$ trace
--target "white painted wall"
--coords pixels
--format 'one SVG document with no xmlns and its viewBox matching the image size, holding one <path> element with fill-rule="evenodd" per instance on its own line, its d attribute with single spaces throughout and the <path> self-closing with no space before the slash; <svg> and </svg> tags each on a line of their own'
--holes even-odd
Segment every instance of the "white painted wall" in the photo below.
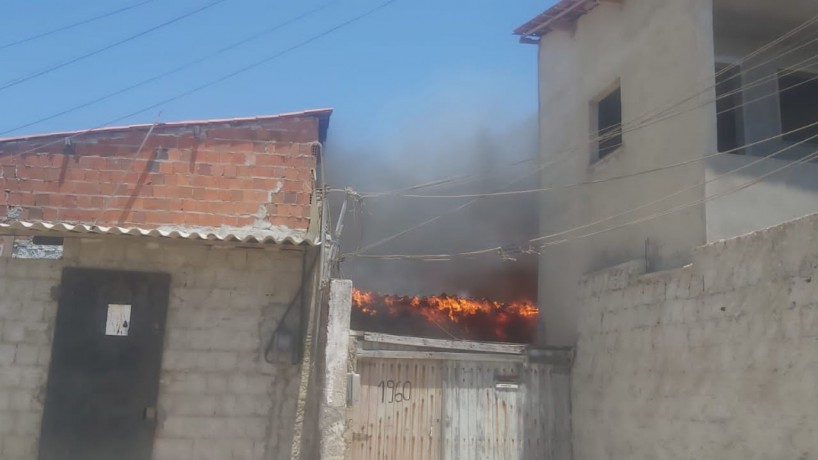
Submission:
<svg viewBox="0 0 818 460">
<path fill-rule="evenodd" d="M 51 297 L 51 288 L 59 285 L 63 266 L 163 272 L 172 276 L 158 406 L 159 418 L 153 459 L 260 459 L 290 458 L 300 377 L 300 365 L 266 363 L 261 355 L 268 339 L 300 285 L 302 257 L 300 250 L 229 249 L 210 247 L 197 243 L 160 243 L 131 238 L 93 240 L 66 239 L 64 260 L 25 260 L 0 258 L 0 426 L 0 458 L 7 460 L 35 460 L 57 305 Z"/>
<path fill-rule="evenodd" d="M 554 31 L 543 38 L 540 45 L 540 140 L 543 163 L 542 186 L 549 187 L 598 180 L 695 158 L 716 149 L 715 112 L 712 108 L 713 91 L 700 89 L 713 84 L 712 4 L 710 0 L 627 0 L 621 5 L 606 2 L 579 19 L 575 32 Z M 547 249 L 541 260 L 539 302 L 543 312 L 540 341 L 550 345 L 572 345 L 576 339 L 576 284 L 583 273 L 638 257 L 646 258 L 653 270 L 676 266 L 688 261 L 691 248 L 706 242 L 704 207 L 698 206 L 684 212 Z M 665 171 L 622 180 L 543 193 L 541 234 L 550 234 L 603 219 L 704 181 L 704 165 L 699 162 Z M 593 146 L 589 143 L 592 101 L 618 81 L 622 83 L 623 117 L 626 123 L 692 95 L 698 87 L 701 93 L 679 107 L 693 109 L 666 121 L 624 133 L 624 147 L 592 166 Z M 570 234 L 575 236 L 618 225 L 683 202 L 695 201 L 704 197 L 703 187 L 698 187 L 662 204 Z"/>
<path fill-rule="evenodd" d="M 818 403 L 818 356 L 815 345 L 818 329 L 818 214 L 739 238 L 706 245 L 696 251 L 692 265 L 680 269 L 640 276 L 645 271 L 642 263 L 631 263 L 589 275 L 581 285 L 580 334 L 572 377 L 572 406 L 575 460 L 636 459 L 797 459 L 818 457 L 815 435 L 818 423 L 813 411 Z"/>
</svg>

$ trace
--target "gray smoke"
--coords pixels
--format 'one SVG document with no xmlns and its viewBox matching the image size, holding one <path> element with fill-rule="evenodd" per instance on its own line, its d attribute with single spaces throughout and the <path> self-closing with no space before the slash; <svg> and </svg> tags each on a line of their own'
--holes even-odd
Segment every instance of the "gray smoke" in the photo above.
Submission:
<svg viewBox="0 0 818 460">
<path fill-rule="evenodd" d="M 538 183 L 537 161 L 512 165 L 537 156 L 536 116 L 514 123 L 502 123 L 489 115 L 476 118 L 442 113 L 421 121 L 407 122 L 392 139 L 375 145 L 358 146 L 351 142 L 332 142 L 332 135 L 325 155 L 327 182 L 331 187 L 349 187 L 363 192 L 399 189 L 448 177 L 479 173 L 476 179 L 465 183 L 419 190 L 411 193 L 426 194 L 463 194 L 536 188 Z M 401 295 L 437 295 L 443 293 L 476 297 L 489 297 L 507 301 L 536 298 L 536 257 L 515 255 L 516 261 L 502 260 L 498 254 L 476 258 L 434 262 L 378 260 L 347 258 L 342 265 L 342 276 L 353 280 L 357 288 Z M 509 244 L 523 244 L 538 232 L 537 194 L 483 198 L 468 207 L 369 251 L 370 254 L 430 254 L 463 252 Z M 471 199 L 420 199 L 388 197 L 369 199 L 346 216 L 341 252 L 348 253 L 464 204 Z M 333 218 L 337 218 L 342 194 L 332 196 Z"/>
</svg>

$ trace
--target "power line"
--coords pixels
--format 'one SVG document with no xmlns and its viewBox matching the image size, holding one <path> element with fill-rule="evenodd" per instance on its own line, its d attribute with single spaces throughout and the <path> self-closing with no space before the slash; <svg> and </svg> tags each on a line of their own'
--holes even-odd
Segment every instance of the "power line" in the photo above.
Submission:
<svg viewBox="0 0 818 460">
<path fill-rule="evenodd" d="M 212 2 L 152 27 L 110 44 L 103 47 L 51 66 L 41 70 L 13 80 L 8 81 L 0 85 L 0 91 L 10 88 L 32 79 L 49 73 L 75 63 L 91 57 L 141 37 L 185 19 L 206 10 L 226 1 L 227 0 L 214 0 Z"/>
<path fill-rule="evenodd" d="M 666 108 L 661 110 L 654 116 L 646 118 L 642 116 L 636 117 L 629 122 L 621 123 L 617 126 L 629 126 L 622 131 L 614 130 L 599 136 L 588 138 L 589 144 L 611 138 L 620 134 L 637 130 L 691 111 L 711 103 L 719 101 L 784 75 L 792 74 L 804 68 L 818 57 L 813 56 L 792 65 L 789 69 L 782 72 L 773 72 L 743 85 L 737 89 L 712 99 L 707 100 L 698 105 L 674 112 L 667 111 L 690 100 L 704 91 L 697 92 Z M 376 192 L 357 192 L 364 198 L 391 196 L 404 196 L 424 199 L 425 195 L 403 195 L 401 192 L 436 186 L 442 184 L 456 183 L 457 179 L 476 176 L 474 174 L 449 177 L 397 190 Z M 818 75 L 808 80 L 754 99 L 716 113 L 718 115 L 739 109 L 759 101 L 818 79 Z M 814 38 L 793 48 L 777 54 L 772 58 L 749 68 L 742 68 L 745 72 L 768 64 L 813 43 L 818 42 L 818 38 Z M 739 62 L 745 62 L 752 57 L 759 55 L 759 51 L 767 49 L 794 35 L 790 32 L 746 56 Z M 818 16 L 816 16 L 792 31 L 800 31 L 818 21 Z M 460 198 L 479 196 L 488 196 L 492 194 L 474 194 L 467 196 L 453 196 Z M 329 192 L 345 192 L 346 189 L 330 189 Z M 719 84 L 741 75 L 739 74 L 718 82 Z M 570 154 L 577 151 L 578 147 L 564 152 Z M 705 91 L 715 87 L 710 85 Z M 724 153 L 732 153 L 737 150 L 732 150 Z M 717 77 L 723 73 L 717 72 Z M 516 192 L 506 192 L 510 195 Z M 732 68 L 738 67 L 736 63 Z M 522 162 L 531 161 L 527 159 Z"/>
<path fill-rule="evenodd" d="M 758 183 L 771 176 L 791 167 L 803 164 L 818 158 L 818 149 L 803 158 L 775 169 L 758 177 L 745 182 L 731 189 L 708 196 L 701 200 L 681 205 L 674 208 L 615 226 L 563 240 L 547 243 L 540 245 L 538 253 L 548 247 L 553 245 L 562 244 L 569 241 L 593 236 L 651 220 L 678 212 L 700 204 L 704 204 L 727 195 L 738 192 Z"/>
<path fill-rule="evenodd" d="M 740 60 L 715 73 L 716 79 L 729 72 L 739 67 L 744 63 L 762 54 L 789 39 L 818 22 L 818 15 L 815 15 L 800 25 L 788 31 L 781 36 L 769 42 L 741 58 Z M 693 99 L 701 94 L 714 88 L 720 82 L 711 84 L 708 76 L 705 87 L 697 93 L 694 88 L 694 94 L 672 103 L 668 106 L 658 112 L 653 112 L 649 109 L 641 115 L 632 120 L 636 122 L 643 118 L 652 118 L 658 116 Z M 776 53 L 773 58 L 756 65 L 753 69 L 779 59 L 783 55 Z M 733 76 L 724 81 L 727 81 L 738 76 Z"/>
<path fill-rule="evenodd" d="M 63 143 L 67 139 L 71 139 L 140 114 L 195 93 L 265 64 L 328 35 L 344 27 L 352 24 L 398 1 L 399 0 L 388 0 L 352 18 L 283 50 L 239 69 L 186 91 L 130 113 L 111 120 L 105 123 L 81 132 L 76 133 L 56 141 L 48 143 L 17 153 L 17 156 L 35 152 L 39 149 L 52 145 Z"/>
<path fill-rule="evenodd" d="M 482 194 L 467 196 L 459 196 L 462 197 L 474 198 L 474 199 L 443 214 L 431 218 L 419 224 L 399 232 L 388 237 L 377 241 L 349 254 L 352 255 L 359 255 L 369 250 L 382 245 L 421 227 L 434 222 L 446 215 L 456 212 L 480 199 L 490 196 L 495 196 L 505 194 L 511 194 L 516 192 L 496 192 L 492 194 Z M 722 152 L 711 155 L 706 155 L 695 159 L 691 161 L 701 161 L 704 157 L 711 156 L 722 155 L 729 152 Z M 791 89 L 798 85 L 794 85 L 785 89 L 776 91 L 774 94 Z M 789 133 L 785 133 L 780 135 L 776 136 L 770 139 L 780 137 Z M 811 126 L 808 126 L 795 131 L 806 129 Z M 496 249 L 501 251 L 501 248 L 494 248 L 490 250 L 492 251 Z M 750 146 L 750 144 L 741 147 L 744 148 Z M 637 174 L 631 174 L 630 176 L 632 177 Z M 756 101 L 759 99 L 749 102 L 751 103 Z M 732 151 L 737 151 L 740 149 L 735 149 Z M 531 191 L 527 191 L 526 193 L 531 193 Z M 640 172 L 640 174 L 644 174 L 644 172 Z M 788 147 L 786 150 L 792 147 Z M 757 145 L 758 143 L 753 144 Z"/>
<path fill-rule="evenodd" d="M 481 197 L 474 199 L 420 223 L 358 249 L 351 255 L 359 254 L 398 238 L 412 231 L 416 230 L 434 222 L 446 216 L 453 214 L 474 204 L 482 199 Z M 510 187 L 524 179 L 531 171 L 501 187 L 501 189 Z M 550 164 L 560 160 L 556 159 L 550 163 L 546 162 L 539 166 L 534 172 L 539 172 Z"/>
<path fill-rule="evenodd" d="M 708 184 L 772 158 L 805 143 L 818 138 L 818 134 L 794 144 L 789 145 L 757 160 L 726 172 L 705 181 L 675 192 L 655 200 L 607 217 L 585 224 L 554 233 L 530 239 L 529 244 L 533 245 L 542 241 L 568 235 L 577 231 L 593 227 L 655 205 Z M 398 254 L 374 255 L 356 253 L 349 255 L 361 258 L 393 260 L 397 259 L 420 260 L 447 260 L 457 257 L 467 257 L 495 253 L 502 254 L 513 254 L 514 250 L 501 246 L 491 248 L 459 253 L 447 254 L 406 255 Z M 818 150 L 802 159 L 795 161 L 773 171 L 777 172 L 804 163 L 818 156 Z M 640 218 L 617 226 L 592 233 L 584 236 L 591 236 L 651 219 Z M 543 243 L 540 247 L 546 247 L 567 242 L 576 237 L 568 237 L 554 242 Z M 686 204 L 680 209 L 684 209 L 711 201 L 707 199 Z M 533 246 L 528 249 L 517 248 L 516 251 L 523 253 L 538 253 Z M 669 214 L 667 211 L 650 218 L 655 218 Z M 747 186 L 735 189 L 736 191 L 743 190 Z M 769 177 L 770 173 L 761 176 L 761 178 Z M 754 181 L 751 185 L 758 183 L 760 179 Z M 726 193 L 719 193 L 719 197 Z"/>
<path fill-rule="evenodd" d="M 265 35 L 272 33 L 322 10 L 337 2 L 336 0 L 313 9 L 242 39 L 220 49 L 212 53 L 186 63 L 167 71 L 123 88 L 53 114 L 15 127 L 1 132 L 0 135 L 4 135 L 22 129 L 53 119 L 95 104 L 164 78 L 201 63 L 259 38 Z"/>
<path fill-rule="evenodd" d="M 405 198 L 430 199 L 459 199 L 498 196 L 509 196 L 539 193 L 557 189 L 568 189 L 583 186 L 611 182 L 684 166 L 727 154 L 735 154 L 747 148 L 758 146 L 784 137 L 818 127 L 818 121 L 813 123 L 757 141 L 728 150 L 707 154 L 703 156 L 680 162 L 602 179 L 581 182 L 570 184 L 533 189 L 497 192 L 492 192 L 469 194 L 437 195 L 398 194 L 393 196 Z M 362 198 L 378 197 L 380 195 L 369 196 L 361 193 Z"/>
<path fill-rule="evenodd" d="M 126 177 L 136 159 L 143 150 L 155 127 L 158 125 L 161 114 L 157 117 L 157 121 L 152 124 L 146 134 L 124 172 Z M 112 193 L 105 199 L 102 208 L 97 216 L 93 221 L 92 226 L 96 225 L 99 219 L 103 217 L 108 208 L 111 199 L 118 194 L 125 181 L 123 176 L 123 180 L 118 182 Z"/>
<path fill-rule="evenodd" d="M 119 14 L 152 2 L 154 0 L 147 0 L 134 4 L 96 16 L 63 26 L 44 32 L 40 33 L 21 39 L 0 45 L 0 50 L 32 41 L 61 32 L 97 21 L 109 17 Z"/>
<path fill-rule="evenodd" d="M 405 194 L 398 191 L 368 193 L 364 192 L 355 192 L 363 198 L 378 198 L 386 196 L 425 199 L 453 199 L 476 198 L 495 196 L 510 196 L 524 194 L 544 192 L 549 190 L 571 188 L 579 186 L 609 182 L 687 165 L 722 155 L 733 154 L 747 148 L 757 146 L 780 138 L 816 127 L 817 122 L 754 142 L 748 143 L 738 147 L 724 151 L 707 154 L 703 156 L 677 163 L 598 180 L 577 183 L 560 186 L 554 186 L 535 189 L 511 191 L 442 195 Z M 817 76 L 749 101 L 745 103 L 716 113 L 721 114 L 789 90 L 818 79 Z M 428 183 L 434 185 L 448 180 L 444 179 Z M 425 186 L 419 185 L 401 190 L 417 189 Z M 531 160 L 527 159 L 511 165 L 517 165 Z M 336 188 L 329 191 L 341 191 Z M 556 157 L 562 154 L 552 155 Z M 791 73 L 798 70 L 791 70 Z M 575 151 L 571 150 L 566 153 Z"/>
</svg>

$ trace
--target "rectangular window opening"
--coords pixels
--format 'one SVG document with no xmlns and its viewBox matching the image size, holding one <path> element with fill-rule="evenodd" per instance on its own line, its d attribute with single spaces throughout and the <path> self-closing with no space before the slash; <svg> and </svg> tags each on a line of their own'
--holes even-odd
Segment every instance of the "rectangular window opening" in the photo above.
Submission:
<svg viewBox="0 0 818 460">
<path fill-rule="evenodd" d="M 61 259 L 63 255 L 63 238 L 46 236 L 36 236 L 32 238 L 14 238 L 12 244 L 11 257 L 19 259 Z"/>
<path fill-rule="evenodd" d="M 805 72 L 781 71 L 779 75 L 779 101 L 783 139 L 788 142 L 803 142 L 818 143 L 818 126 L 809 126 L 818 123 L 818 74 Z"/>
<path fill-rule="evenodd" d="M 597 138 L 597 160 L 600 160 L 618 149 L 622 144 L 623 139 L 622 134 L 622 115 L 621 88 L 617 87 L 601 99 L 595 104 L 596 128 L 595 134 Z"/>
<path fill-rule="evenodd" d="M 728 152 L 740 154 L 745 152 L 739 149 L 744 143 L 741 80 L 741 68 L 733 65 L 718 63 L 716 67 L 716 88 L 717 132 L 717 143 L 719 152 Z"/>
</svg>

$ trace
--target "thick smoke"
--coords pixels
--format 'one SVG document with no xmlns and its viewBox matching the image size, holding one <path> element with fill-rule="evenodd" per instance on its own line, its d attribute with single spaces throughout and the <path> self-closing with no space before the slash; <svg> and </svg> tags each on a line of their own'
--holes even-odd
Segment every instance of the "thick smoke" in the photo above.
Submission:
<svg viewBox="0 0 818 460">
<path fill-rule="evenodd" d="M 407 121 L 389 140 L 372 145 L 359 146 L 352 142 L 330 143 L 325 156 L 327 183 L 334 188 L 349 187 L 362 192 L 400 189 L 449 177 L 475 174 L 479 176 L 465 183 L 418 190 L 411 193 L 426 194 L 463 194 L 536 188 L 538 183 L 536 116 L 511 123 L 492 114 L 478 115 L 435 111 L 435 115 Z M 444 293 L 472 297 L 487 297 L 503 301 L 536 300 L 537 257 L 514 255 L 515 260 L 504 260 L 498 255 L 435 262 L 375 260 L 347 257 L 342 265 L 342 276 L 352 279 L 358 289 L 405 295 L 438 295 Z M 463 252 L 509 244 L 522 244 L 537 233 L 537 194 L 484 198 L 469 206 L 367 252 L 371 254 L 430 254 Z M 419 199 L 396 197 L 367 199 L 346 217 L 341 251 L 347 253 L 413 226 L 465 203 L 471 199 Z M 332 201 L 333 218 L 337 218 L 341 195 L 335 194 Z"/>
</svg>

